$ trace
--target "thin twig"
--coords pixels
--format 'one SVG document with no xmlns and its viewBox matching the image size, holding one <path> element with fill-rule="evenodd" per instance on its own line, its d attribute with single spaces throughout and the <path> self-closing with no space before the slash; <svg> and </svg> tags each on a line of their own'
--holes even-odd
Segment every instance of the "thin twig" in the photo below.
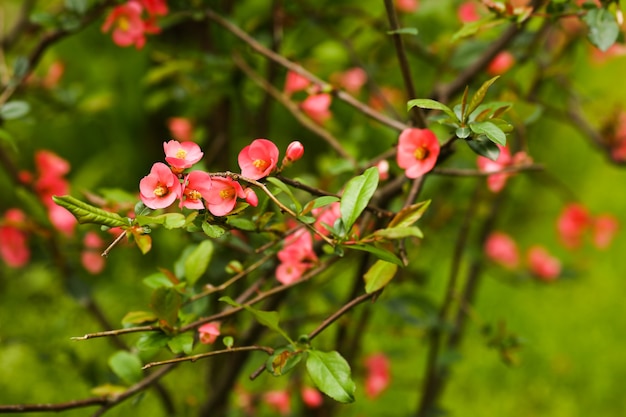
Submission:
<svg viewBox="0 0 626 417">
<path fill-rule="evenodd" d="M 184 362 L 188 361 L 193 362 L 197 361 L 197 360 L 217 355 L 228 353 L 232 353 L 244 351 L 263 351 L 271 355 L 275 352 L 273 348 L 262 346 L 244 346 L 242 347 L 236 347 L 220 350 L 203 353 L 190 356 L 182 357 L 161 361 L 151 362 L 143 366 L 142 369 L 146 369 L 157 366 L 161 366 L 169 364 Z"/>
</svg>

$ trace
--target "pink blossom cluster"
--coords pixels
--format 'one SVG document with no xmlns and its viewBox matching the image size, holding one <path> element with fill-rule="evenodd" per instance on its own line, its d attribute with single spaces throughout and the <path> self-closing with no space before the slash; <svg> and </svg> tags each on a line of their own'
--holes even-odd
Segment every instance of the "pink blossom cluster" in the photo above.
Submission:
<svg viewBox="0 0 626 417">
<path fill-rule="evenodd" d="M 278 389 L 265 392 L 262 397 L 263 402 L 276 412 L 282 416 L 290 415 L 292 411 L 291 396 L 290 392 L 285 389 Z M 323 402 L 323 397 L 320 391 L 315 388 L 308 386 L 303 386 L 300 391 L 301 399 L 305 406 L 309 408 L 317 408 L 321 406 Z"/>
<path fill-rule="evenodd" d="M 199 210 L 205 208 L 215 216 L 225 216 L 233 210 L 238 199 L 243 199 L 249 204 L 256 207 L 258 199 L 252 188 L 245 188 L 237 181 L 229 177 L 215 176 L 200 170 L 185 172 L 201 160 L 204 154 L 196 143 L 188 141 L 181 142 L 174 140 L 163 143 L 166 164 L 159 161 L 153 165 L 149 174 L 140 181 L 140 198 L 147 207 L 154 209 L 162 209 L 170 206 L 179 199 L 179 207 Z M 256 180 L 266 177 L 276 169 L 279 161 L 279 150 L 274 143 L 266 139 L 256 139 L 249 145 L 243 148 L 237 157 L 242 177 L 252 180 Z M 302 144 L 296 141 L 289 145 L 284 161 L 291 162 L 300 158 L 304 151 Z"/>
<path fill-rule="evenodd" d="M 382 353 L 376 353 L 366 357 L 365 364 L 367 371 L 365 383 L 365 392 L 368 397 L 372 399 L 377 397 L 389 386 L 391 378 L 389 359 Z"/>
<path fill-rule="evenodd" d="M 299 105 L 300 109 L 315 122 L 319 124 L 323 124 L 332 117 L 329 109 L 332 102 L 332 98 L 330 94 L 321 92 L 319 86 L 313 84 L 305 77 L 293 71 L 289 71 L 286 76 L 284 88 L 284 92 L 288 97 L 299 91 L 307 91 L 308 95 Z"/>
<path fill-rule="evenodd" d="M 160 29 L 156 24 L 156 20 L 158 16 L 165 16 L 169 12 L 166 0 L 130 0 L 125 3 L 113 8 L 110 13 L 106 18 L 101 30 L 107 32 L 112 29 L 112 38 L 114 43 L 121 47 L 135 46 L 136 49 L 142 49 L 146 42 L 146 34 L 156 34 L 160 33 Z"/>
<path fill-rule="evenodd" d="M 307 270 L 311 268 L 318 259 L 313 247 L 313 239 L 311 233 L 303 228 L 301 228 L 290 234 L 284 240 L 284 245 L 277 255 L 279 262 L 276 272 L 276 279 L 281 283 L 285 285 L 298 281 Z"/>
<path fill-rule="evenodd" d="M 500 149 L 500 153 L 496 161 L 494 161 L 482 156 L 478 156 L 477 161 L 477 165 L 479 170 L 486 173 L 495 172 L 505 169 L 503 168 L 527 165 L 532 163 L 532 159 L 525 152 L 521 151 L 516 153 L 512 156 L 508 147 L 497 145 Z M 489 189 L 495 193 L 500 192 L 504 187 L 509 177 L 513 175 L 513 173 L 495 173 L 487 177 L 487 184 Z"/>
<path fill-rule="evenodd" d="M 566 204 L 557 220 L 557 230 L 561 241 L 566 248 L 571 249 L 575 249 L 581 246 L 584 237 L 589 231 L 591 234 L 591 242 L 599 249 L 605 249 L 610 245 L 619 228 L 619 224 L 616 218 L 609 214 L 603 214 L 596 216 L 592 216 L 586 207 L 581 204 L 576 203 Z"/>
</svg>

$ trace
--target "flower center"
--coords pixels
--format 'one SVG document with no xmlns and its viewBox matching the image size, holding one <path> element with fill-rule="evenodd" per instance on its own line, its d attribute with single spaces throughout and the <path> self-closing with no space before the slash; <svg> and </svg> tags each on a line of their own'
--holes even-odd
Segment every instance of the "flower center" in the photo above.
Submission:
<svg viewBox="0 0 626 417">
<path fill-rule="evenodd" d="M 168 188 L 165 186 L 161 184 L 158 184 L 154 190 L 153 192 L 155 196 L 160 197 L 162 197 L 168 194 Z"/>
<path fill-rule="evenodd" d="M 175 153 L 176 158 L 181 159 L 185 159 L 187 153 L 184 149 L 180 149 Z"/>
<path fill-rule="evenodd" d="M 130 23 L 128 18 L 125 16 L 121 16 L 118 20 L 117 25 L 120 30 L 125 32 L 129 31 L 130 27 Z"/>
<path fill-rule="evenodd" d="M 262 171 L 266 169 L 269 164 L 266 160 L 258 159 L 254 161 L 253 160 L 253 165 L 258 169 Z"/>
<path fill-rule="evenodd" d="M 423 160 L 427 158 L 429 154 L 429 150 L 427 148 L 423 147 L 419 147 L 415 150 L 414 155 L 414 157 L 418 160 Z"/>
<path fill-rule="evenodd" d="M 190 200 L 194 200 L 194 201 L 198 200 L 202 197 L 200 192 L 196 190 L 190 189 L 192 190 L 186 190 L 185 194 L 187 199 Z"/>
<path fill-rule="evenodd" d="M 221 190 L 219 194 L 220 196 L 223 200 L 227 200 L 232 198 L 234 194 L 234 190 L 232 189 L 223 189 L 225 190 Z"/>
</svg>

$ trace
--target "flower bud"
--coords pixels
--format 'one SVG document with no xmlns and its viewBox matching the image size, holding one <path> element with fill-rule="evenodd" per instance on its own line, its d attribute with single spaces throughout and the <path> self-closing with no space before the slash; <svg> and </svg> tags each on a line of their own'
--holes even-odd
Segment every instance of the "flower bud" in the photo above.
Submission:
<svg viewBox="0 0 626 417">
<path fill-rule="evenodd" d="M 245 201 L 252 206 L 255 207 L 258 205 L 258 197 L 255 192 L 252 188 L 247 188 L 244 190 L 245 196 Z"/>
<path fill-rule="evenodd" d="M 292 141 L 288 146 L 286 152 L 286 157 L 285 157 L 289 162 L 293 162 L 300 159 L 303 156 L 304 152 L 304 148 L 301 142 L 297 141 Z"/>
</svg>

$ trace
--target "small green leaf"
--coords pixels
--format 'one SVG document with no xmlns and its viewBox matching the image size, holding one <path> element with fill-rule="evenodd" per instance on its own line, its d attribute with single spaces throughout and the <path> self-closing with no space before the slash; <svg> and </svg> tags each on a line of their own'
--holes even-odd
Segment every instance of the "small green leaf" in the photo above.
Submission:
<svg viewBox="0 0 626 417">
<path fill-rule="evenodd" d="M 144 255 L 150 251 L 152 246 L 152 239 L 150 235 L 144 234 L 140 231 L 131 230 L 133 231 L 131 232 L 137 246 L 141 252 Z"/>
<path fill-rule="evenodd" d="M 312 209 L 323 207 L 330 204 L 341 200 L 337 197 L 333 196 L 322 196 L 308 202 L 305 206 L 301 214 L 305 214 L 309 213 Z"/>
<path fill-rule="evenodd" d="M 103 225 L 111 227 L 129 226 L 128 222 L 123 218 L 117 214 L 92 206 L 70 196 L 66 195 L 67 196 L 53 196 L 52 199 L 58 205 L 65 208 L 73 214 L 80 224 L 91 223 Z"/>
<path fill-rule="evenodd" d="M 493 142 L 488 139 L 484 136 L 479 136 L 466 142 L 470 148 L 477 154 L 485 157 L 491 160 L 495 161 L 498 159 L 500 152 L 500 148 Z"/>
<path fill-rule="evenodd" d="M 127 325 L 139 325 L 153 322 L 157 320 L 157 318 L 152 312 L 140 311 L 133 311 L 135 312 L 130 312 L 125 315 L 122 320 L 122 325 L 126 326 Z"/>
<path fill-rule="evenodd" d="M 199 278 L 205 273 L 211 260 L 214 250 L 214 244 L 209 240 L 205 240 L 198 244 L 187 257 L 184 262 L 184 268 L 186 281 L 191 285 L 194 285 Z"/>
<path fill-rule="evenodd" d="M 477 21 L 465 23 L 452 37 L 450 41 L 455 42 L 460 39 L 471 36 L 475 34 L 484 26 L 494 20 L 494 15 L 489 16 Z"/>
<path fill-rule="evenodd" d="M 168 279 L 166 275 L 161 272 L 156 272 L 143 279 L 143 283 L 149 287 L 155 289 L 161 287 L 173 287 L 174 283 L 169 279 Z"/>
<path fill-rule="evenodd" d="M 152 294 L 150 306 L 159 320 L 164 321 L 173 328 L 178 318 L 178 311 L 182 303 L 181 296 L 174 288 L 158 287 Z"/>
<path fill-rule="evenodd" d="M 168 213 L 156 216 L 152 216 L 140 215 L 136 216 L 137 224 L 142 225 L 158 224 L 163 225 L 166 229 L 170 229 L 181 228 L 186 224 L 186 220 L 185 216 L 181 213 Z"/>
<path fill-rule="evenodd" d="M 462 121 L 467 122 L 467 117 L 474 112 L 484 99 L 489 88 L 500 76 L 499 75 L 490 79 L 481 85 L 481 86 L 477 91 L 472 97 L 470 104 L 465 115 L 465 120 Z"/>
<path fill-rule="evenodd" d="M 413 225 L 416 221 L 420 219 L 430 204 L 431 200 L 427 200 L 409 206 L 399 211 L 389 223 L 388 228 L 403 227 L 408 227 Z"/>
<path fill-rule="evenodd" d="M 177 354 L 184 353 L 188 355 L 192 352 L 193 348 L 194 334 L 191 332 L 186 332 L 177 335 L 169 340 L 168 345 L 173 354 Z"/>
<path fill-rule="evenodd" d="M 234 307 L 238 307 L 243 308 L 255 316 L 255 317 L 259 323 L 279 333 L 288 341 L 292 344 L 295 344 L 291 338 L 287 334 L 279 325 L 279 314 L 275 311 L 266 311 L 258 310 L 246 305 L 242 305 L 236 302 L 226 295 L 218 299 Z"/>
<path fill-rule="evenodd" d="M 487 114 L 493 113 L 488 118 L 498 117 L 512 107 L 512 103 L 508 102 L 500 101 L 493 101 L 495 102 L 484 103 L 479 105 L 469 116 L 468 121 L 471 122 L 475 121 L 479 121 L 478 116 L 488 110 Z"/>
<path fill-rule="evenodd" d="M 466 117 L 464 117 L 467 106 L 467 101 L 469 89 L 469 86 L 466 86 L 466 87 L 463 94 L 461 102 L 461 117 L 458 119 L 463 120 L 464 118 Z M 461 136 L 456 135 L 459 137 Z"/>
<path fill-rule="evenodd" d="M 493 118 L 489 120 L 491 121 L 490 122 L 497 126 L 499 129 L 505 133 L 509 133 L 513 131 L 514 128 L 512 124 L 503 119 Z"/>
<path fill-rule="evenodd" d="M 266 181 L 275 186 L 280 190 L 285 193 L 294 204 L 297 213 L 300 213 L 302 211 L 302 207 L 299 201 L 297 200 L 288 186 L 277 178 L 275 177 L 267 177 Z"/>
<path fill-rule="evenodd" d="M 227 219 L 227 223 L 233 227 L 240 230 L 249 231 L 256 231 L 256 224 L 251 220 L 244 217 L 234 216 L 229 216 Z"/>
<path fill-rule="evenodd" d="M 202 229 L 203 231 L 208 237 L 213 238 L 218 238 L 224 234 L 225 233 L 225 229 L 219 226 L 210 224 L 211 223 L 203 222 L 202 225 Z"/>
<path fill-rule="evenodd" d="M 0 107 L 0 119 L 4 120 L 8 120 L 17 119 L 22 117 L 29 113 L 30 109 L 30 105 L 26 102 L 22 101 L 12 101 L 6 103 Z"/>
<path fill-rule="evenodd" d="M 345 226 L 346 232 L 349 232 L 355 222 L 366 207 L 377 188 L 379 177 L 379 170 L 375 167 L 370 167 L 363 174 L 353 178 L 346 184 L 341 198 L 340 205 L 341 218 Z"/>
<path fill-rule="evenodd" d="M 123 381 L 129 385 L 139 382 L 143 376 L 141 360 L 135 355 L 126 351 L 118 351 L 109 358 L 108 363 L 112 371 Z"/>
<path fill-rule="evenodd" d="M 399 266 L 404 266 L 402 260 L 395 255 L 395 254 L 388 250 L 377 247 L 371 244 L 351 244 L 349 245 L 341 245 L 342 248 L 351 249 L 368 252 L 376 256 L 380 259 L 388 262 L 393 263 Z"/>
<path fill-rule="evenodd" d="M 354 401 L 354 394 L 356 387 L 351 378 L 351 370 L 349 365 L 345 359 L 336 351 L 328 352 L 323 352 L 315 350 L 310 350 L 307 357 L 306 366 L 309 375 L 319 390 L 337 401 L 343 403 L 350 403 Z"/>
<path fill-rule="evenodd" d="M 227 336 L 222 339 L 223 344 L 229 349 L 234 345 L 234 340 L 232 336 Z"/>
<path fill-rule="evenodd" d="M 588 37 L 591 43 L 598 47 L 601 51 L 605 52 L 614 44 L 618 37 L 619 33 L 619 26 L 615 18 L 611 12 L 604 8 L 598 8 L 589 10 L 583 19 L 589 28 Z"/>
<path fill-rule="evenodd" d="M 273 354 L 266 360 L 266 370 L 274 376 L 280 376 L 286 374 L 302 360 L 303 356 L 303 351 L 298 350 L 292 345 L 287 346 L 287 347 L 275 350 Z"/>
<path fill-rule="evenodd" d="M 414 107 L 424 108 L 425 109 L 440 110 L 444 112 L 454 120 L 458 120 L 454 112 L 446 105 L 431 99 L 414 99 L 408 101 L 407 106 L 407 110 L 411 111 L 410 110 Z"/>
<path fill-rule="evenodd" d="M 364 275 L 366 293 L 372 293 L 382 288 L 388 284 L 395 275 L 399 266 L 385 261 L 377 260 Z"/>
<path fill-rule="evenodd" d="M 405 28 L 400 28 L 395 30 L 389 31 L 387 31 L 387 34 L 390 35 L 398 34 L 399 35 L 418 35 L 418 30 L 417 28 L 409 27 Z"/>
<path fill-rule="evenodd" d="M 479 135 L 485 135 L 489 140 L 505 147 L 506 143 L 506 136 L 504 132 L 497 126 L 490 122 L 486 121 L 484 122 L 474 122 L 469 125 L 471 130 L 475 133 Z"/>
<path fill-rule="evenodd" d="M 376 231 L 371 235 L 378 237 L 391 240 L 396 239 L 402 239 L 408 237 L 414 237 L 423 238 L 423 234 L 419 228 L 415 226 L 409 227 L 398 227 L 382 229 Z"/>
<path fill-rule="evenodd" d="M 158 331 L 156 332 L 150 332 L 142 335 L 137 342 L 136 346 L 138 350 L 143 351 L 157 350 L 165 347 L 170 339 L 165 333 Z"/>
<path fill-rule="evenodd" d="M 471 129 L 467 127 L 460 127 L 456 129 L 455 134 L 458 138 L 463 139 L 464 139 L 468 138 L 471 134 Z"/>
</svg>

